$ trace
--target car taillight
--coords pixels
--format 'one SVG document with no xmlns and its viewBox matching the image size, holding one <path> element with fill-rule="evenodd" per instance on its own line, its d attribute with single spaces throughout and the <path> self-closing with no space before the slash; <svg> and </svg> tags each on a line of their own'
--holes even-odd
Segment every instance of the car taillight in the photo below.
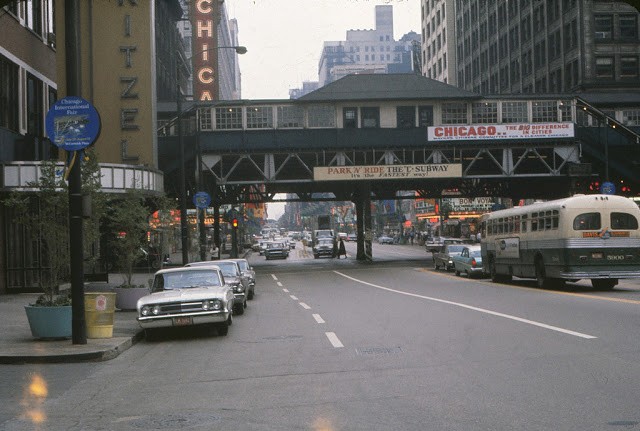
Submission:
<svg viewBox="0 0 640 431">
<path fill-rule="evenodd" d="M 477 265 L 477 263 L 475 259 L 473 259 L 472 258 L 471 265 L 474 269 Z"/>
</svg>

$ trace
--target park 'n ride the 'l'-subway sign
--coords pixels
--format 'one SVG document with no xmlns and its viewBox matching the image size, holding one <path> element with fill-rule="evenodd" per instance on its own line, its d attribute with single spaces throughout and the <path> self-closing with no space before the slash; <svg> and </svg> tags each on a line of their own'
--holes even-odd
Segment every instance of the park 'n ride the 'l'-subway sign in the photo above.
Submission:
<svg viewBox="0 0 640 431">
<path fill-rule="evenodd" d="M 480 124 L 472 125 L 449 125 L 428 127 L 428 142 L 447 141 L 476 140 L 506 140 L 529 139 L 545 139 L 574 138 L 574 123 L 532 123 L 530 124 L 506 124 L 484 125 Z"/>
<path fill-rule="evenodd" d="M 358 166 L 336 166 L 314 167 L 314 181 L 353 180 L 391 180 L 404 179 L 427 178 L 458 178 L 462 176 L 462 164 L 421 164 L 419 165 L 380 165 Z"/>
<path fill-rule="evenodd" d="M 84 149 L 93 143 L 99 135 L 101 126 L 99 114 L 92 104 L 81 97 L 69 96 L 59 100 L 51 107 L 47 113 L 45 123 L 46 131 L 51 141 L 58 147 L 70 152 Z"/>
</svg>

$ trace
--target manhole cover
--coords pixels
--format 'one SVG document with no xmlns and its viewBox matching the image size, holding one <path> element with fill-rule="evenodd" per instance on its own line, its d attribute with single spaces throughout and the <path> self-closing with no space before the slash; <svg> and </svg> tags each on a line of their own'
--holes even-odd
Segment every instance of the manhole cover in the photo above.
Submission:
<svg viewBox="0 0 640 431">
<path fill-rule="evenodd" d="M 404 353 L 401 347 L 371 347 L 369 348 L 357 348 L 355 352 L 359 355 L 388 355 Z"/>
</svg>

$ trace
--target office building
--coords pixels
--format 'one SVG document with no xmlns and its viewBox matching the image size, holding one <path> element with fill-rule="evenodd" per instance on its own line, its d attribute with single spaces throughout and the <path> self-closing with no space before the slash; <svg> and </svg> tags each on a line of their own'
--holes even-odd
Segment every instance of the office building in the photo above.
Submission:
<svg viewBox="0 0 640 431">
<path fill-rule="evenodd" d="M 423 75 L 483 94 L 505 94 L 563 92 L 640 88 L 640 66 L 639 15 L 637 10 L 624 1 L 574 0 L 467 1 L 457 0 L 421 0 Z"/>
<path fill-rule="evenodd" d="M 325 41 L 319 62 L 319 87 L 326 85 L 349 74 L 362 73 L 409 73 L 413 71 L 412 64 L 412 55 L 414 43 L 419 43 L 420 37 L 416 32 L 408 33 L 398 41 L 394 40 L 393 27 L 393 5 L 377 5 L 375 9 L 375 29 L 369 30 L 347 30 L 345 41 Z"/>
</svg>

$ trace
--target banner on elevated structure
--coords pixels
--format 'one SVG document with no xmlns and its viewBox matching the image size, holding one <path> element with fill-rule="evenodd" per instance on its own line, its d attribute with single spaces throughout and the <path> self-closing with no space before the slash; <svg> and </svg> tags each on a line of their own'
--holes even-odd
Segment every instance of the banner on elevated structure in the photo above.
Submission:
<svg viewBox="0 0 640 431">
<path fill-rule="evenodd" d="M 381 165 L 359 166 L 338 166 L 314 167 L 314 181 L 320 181 L 349 180 L 387 180 L 426 178 L 457 178 L 462 176 L 462 164 L 421 164 L 419 165 Z"/>
<path fill-rule="evenodd" d="M 428 142 L 447 141 L 476 140 L 502 140 L 525 139 L 541 139 L 574 138 L 574 123 L 566 123 L 542 123 L 520 124 L 497 124 L 485 125 L 481 124 L 471 125 L 452 125 L 428 127 Z"/>
</svg>

